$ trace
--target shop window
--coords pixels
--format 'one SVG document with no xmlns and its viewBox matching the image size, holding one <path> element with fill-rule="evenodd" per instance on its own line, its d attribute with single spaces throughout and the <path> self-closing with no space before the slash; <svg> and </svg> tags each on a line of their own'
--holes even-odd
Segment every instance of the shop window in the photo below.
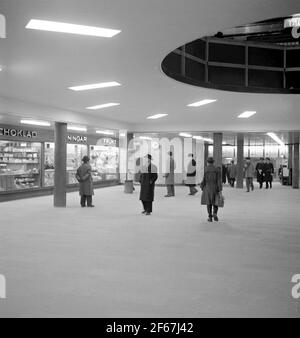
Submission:
<svg viewBox="0 0 300 338">
<path fill-rule="evenodd" d="M 240 64 L 244 64 L 245 62 L 245 47 L 243 46 L 236 45 L 232 44 L 228 44 L 210 43 L 209 46 L 209 61 L 216 62 L 225 63 Z"/>
<path fill-rule="evenodd" d="M 238 86 L 244 86 L 245 84 L 245 70 L 240 68 L 220 67 L 213 66 L 209 66 L 209 82 L 213 83 L 214 84 L 218 84 Z"/>
<path fill-rule="evenodd" d="M 284 65 L 284 54 L 283 50 L 277 49 L 260 48 L 254 47 L 249 47 L 249 59 L 248 61 L 249 65 L 259 66 L 272 67 L 281 67 L 281 69 Z"/>
<path fill-rule="evenodd" d="M 82 158 L 87 155 L 87 151 L 88 149 L 86 145 L 68 144 L 67 147 L 67 183 L 70 184 L 74 184 L 78 183 L 78 182 L 75 176 L 77 170 L 80 166 L 82 162 Z"/>
<path fill-rule="evenodd" d="M 40 188 L 41 184 L 41 143 L 23 142 L 0 141 L 0 191 L 9 191 L 29 189 L 36 188 Z"/>
<path fill-rule="evenodd" d="M 90 148 L 90 159 L 91 159 L 90 163 L 92 167 L 92 175 L 94 182 L 105 180 L 114 180 L 118 179 L 119 165 L 119 148 L 114 146 L 109 146 L 92 145 Z"/>
<path fill-rule="evenodd" d="M 283 88 L 283 74 L 284 73 L 275 71 L 259 70 L 249 69 L 249 86 L 253 87 L 274 88 Z"/>
</svg>

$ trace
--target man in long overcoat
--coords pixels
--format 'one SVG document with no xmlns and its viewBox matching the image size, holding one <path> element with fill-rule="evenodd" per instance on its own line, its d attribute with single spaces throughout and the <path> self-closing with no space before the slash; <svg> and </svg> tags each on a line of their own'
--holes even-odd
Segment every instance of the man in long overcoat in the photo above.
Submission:
<svg viewBox="0 0 300 338">
<path fill-rule="evenodd" d="M 228 169 L 229 183 L 231 187 L 234 187 L 237 174 L 237 168 L 233 160 L 232 159 L 230 166 L 229 164 Z"/>
<path fill-rule="evenodd" d="M 89 162 L 90 160 L 88 156 L 84 156 L 82 160 L 82 164 L 77 170 L 76 176 L 80 184 L 80 188 L 79 193 L 81 197 L 81 206 L 84 207 L 95 207 L 92 203 L 92 196 L 94 195 L 93 184 L 92 173 L 91 175 L 92 170 L 91 166 Z"/>
<path fill-rule="evenodd" d="M 186 186 L 190 187 L 190 191 L 189 195 L 195 195 L 198 191 L 196 188 L 196 172 L 197 174 L 196 167 L 196 162 L 192 153 L 191 153 L 187 156 L 190 158 L 190 162 L 188 163 L 187 170 L 187 178 L 185 182 Z"/>
<path fill-rule="evenodd" d="M 267 190 L 270 186 L 270 189 L 272 189 L 272 184 L 274 172 L 274 167 L 270 160 L 270 158 L 266 158 L 266 163 L 264 165 L 264 175 L 266 184 L 266 188 Z"/>
<path fill-rule="evenodd" d="M 201 203 L 203 205 L 207 205 L 208 217 L 208 221 L 212 223 L 212 220 L 218 221 L 218 215 L 217 217 L 218 210 L 217 199 L 222 190 L 222 181 L 221 168 L 214 167 L 214 160 L 211 156 L 207 160 L 207 167 L 205 167 L 204 176 L 202 181 L 200 185 L 202 190 Z"/>
<path fill-rule="evenodd" d="M 257 181 L 259 184 L 260 189 L 262 189 L 264 180 L 264 158 L 260 158 L 260 161 L 257 163 L 256 168 Z"/>
<path fill-rule="evenodd" d="M 142 166 L 140 176 L 141 189 L 140 192 L 140 200 L 142 201 L 143 207 L 144 209 L 142 213 L 146 215 L 151 215 L 153 208 L 154 195 L 155 185 L 156 180 L 158 179 L 157 168 L 153 163 L 152 165 L 152 157 L 149 153 L 146 157 L 146 161 L 147 161 L 146 165 Z"/>
<path fill-rule="evenodd" d="M 167 195 L 164 197 L 174 197 L 175 195 L 175 172 L 176 166 L 175 162 L 173 158 L 173 154 L 170 150 L 170 152 L 168 152 L 169 157 L 166 165 L 166 169 L 167 171 L 164 176 L 165 178 L 165 182 L 167 189 Z"/>
</svg>

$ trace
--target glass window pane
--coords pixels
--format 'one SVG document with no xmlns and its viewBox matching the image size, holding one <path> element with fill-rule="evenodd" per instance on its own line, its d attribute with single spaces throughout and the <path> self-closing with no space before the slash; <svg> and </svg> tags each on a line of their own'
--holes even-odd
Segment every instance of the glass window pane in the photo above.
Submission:
<svg viewBox="0 0 300 338">
<path fill-rule="evenodd" d="M 0 141 L 0 191 L 22 190 L 23 189 L 39 188 L 41 185 L 41 143 L 22 142 Z"/>
<path fill-rule="evenodd" d="M 119 165 L 119 147 L 94 145 L 90 147 L 90 154 L 93 180 L 96 181 L 118 179 Z"/>
</svg>

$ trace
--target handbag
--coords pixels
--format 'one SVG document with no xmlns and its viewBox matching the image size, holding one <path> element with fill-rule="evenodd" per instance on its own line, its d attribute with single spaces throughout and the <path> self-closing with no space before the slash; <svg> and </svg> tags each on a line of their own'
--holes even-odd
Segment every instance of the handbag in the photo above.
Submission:
<svg viewBox="0 0 300 338">
<path fill-rule="evenodd" d="M 222 193 L 220 192 L 219 192 L 216 197 L 216 206 L 221 207 L 219 208 L 223 208 L 225 203 L 225 199 Z"/>
</svg>

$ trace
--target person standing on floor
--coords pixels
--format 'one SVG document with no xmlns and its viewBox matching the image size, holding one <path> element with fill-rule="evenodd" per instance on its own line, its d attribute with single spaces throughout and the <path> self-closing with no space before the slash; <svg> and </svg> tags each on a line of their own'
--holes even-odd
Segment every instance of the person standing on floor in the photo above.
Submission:
<svg viewBox="0 0 300 338">
<path fill-rule="evenodd" d="M 264 165 L 264 174 L 266 185 L 266 189 L 272 189 L 272 184 L 274 172 L 274 167 L 270 160 L 270 158 L 266 158 L 266 163 Z"/>
<path fill-rule="evenodd" d="M 260 161 L 257 163 L 256 168 L 257 181 L 259 184 L 259 188 L 262 189 L 264 180 L 264 158 L 260 158 Z"/>
<path fill-rule="evenodd" d="M 141 213 L 147 215 L 151 215 L 153 208 L 154 195 L 155 185 L 156 180 L 158 179 L 157 168 L 153 163 L 152 165 L 152 157 L 149 153 L 146 157 L 146 159 L 147 163 L 141 168 L 140 179 L 141 188 L 140 191 L 140 199 L 142 202 L 144 211 Z"/>
<path fill-rule="evenodd" d="M 92 169 L 90 163 L 90 159 L 88 156 L 84 156 L 82 160 L 82 165 L 77 169 L 76 176 L 77 179 L 80 184 L 80 191 L 79 191 L 81 198 L 81 207 L 88 207 L 93 208 L 94 206 L 92 203 L 92 196 L 94 195 L 93 184 L 92 173 Z"/>
<path fill-rule="evenodd" d="M 234 160 L 232 160 L 231 163 L 228 168 L 229 183 L 231 187 L 234 187 L 236 179 L 237 173 L 237 168 L 234 162 Z"/>
<path fill-rule="evenodd" d="M 167 162 L 166 167 L 167 172 L 164 176 L 165 178 L 165 182 L 167 189 L 167 195 L 164 196 L 167 197 L 174 197 L 175 195 L 175 170 L 176 166 L 175 162 L 173 158 L 173 154 L 170 150 L 170 152 L 168 152 L 169 157 Z"/>
<path fill-rule="evenodd" d="M 250 157 L 248 157 L 247 156 L 246 161 L 244 168 L 244 172 L 246 180 L 247 193 L 248 192 L 250 192 L 250 187 L 252 191 L 254 190 L 254 186 L 253 181 L 255 170 L 254 166 L 251 161 Z"/>
<path fill-rule="evenodd" d="M 222 182 L 225 186 L 226 183 L 227 177 L 227 168 L 224 163 L 223 165 L 222 163 Z"/>
<path fill-rule="evenodd" d="M 212 223 L 212 220 L 218 221 L 218 207 L 217 202 L 218 196 L 222 191 L 222 186 L 221 169 L 214 166 L 214 160 L 211 156 L 207 160 L 207 166 L 204 171 L 204 176 L 202 181 L 200 185 L 202 190 L 201 204 L 207 206 L 208 216 L 208 221 Z"/>
<path fill-rule="evenodd" d="M 189 196 L 190 195 L 195 195 L 198 191 L 196 188 L 196 161 L 194 160 L 194 156 L 191 152 L 188 156 L 190 159 L 189 164 L 188 162 L 187 173 L 186 186 L 188 186 L 190 190 Z"/>
</svg>

